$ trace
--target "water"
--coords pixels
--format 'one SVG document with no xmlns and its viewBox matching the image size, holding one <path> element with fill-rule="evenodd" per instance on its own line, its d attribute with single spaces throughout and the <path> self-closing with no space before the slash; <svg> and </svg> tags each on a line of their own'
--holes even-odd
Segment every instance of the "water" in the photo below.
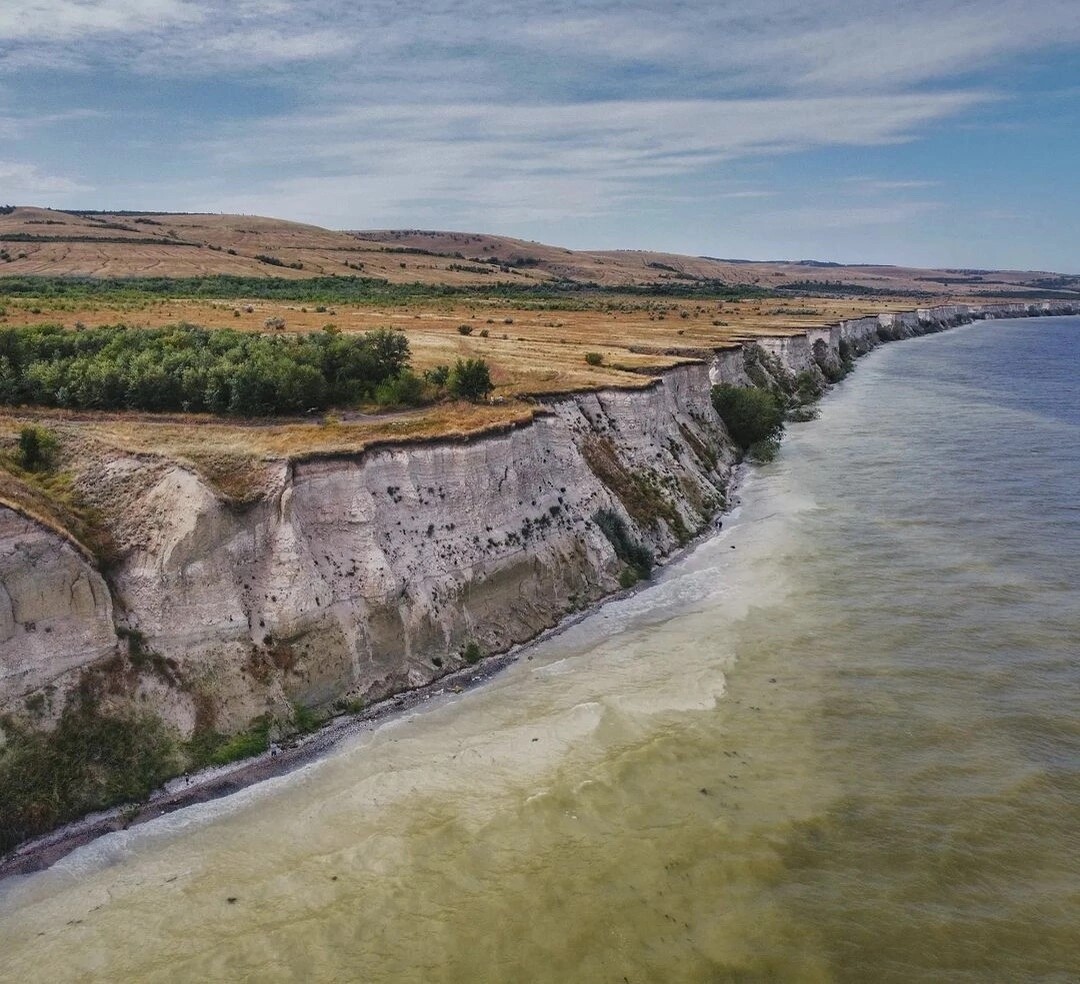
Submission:
<svg viewBox="0 0 1080 984">
<path fill-rule="evenodd" d="M 97 842 L 47 872 L 0 888 L 0 980 L 29 981 L 680 981 L 1074 981 L 1080 979 L 1080 341 L 1080 319 L 981 324 L 880 349 L 826 399 L 820 421 L 793 427 L 778 461 L 749 477 L 737 520 L 643 593 L 612 606 L 541 648 L 485 688 L 370 734 L 302 772 Z"/>
</svg>

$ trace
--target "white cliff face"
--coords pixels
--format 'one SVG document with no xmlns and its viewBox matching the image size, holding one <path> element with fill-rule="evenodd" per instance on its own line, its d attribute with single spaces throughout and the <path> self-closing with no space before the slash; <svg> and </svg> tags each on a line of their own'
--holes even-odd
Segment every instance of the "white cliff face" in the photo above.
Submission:
<svg viewBox="0 0 1080 984">
<path fill-rule="evenodd" d="M 346 695 L 376 697 L 422 684 L 462 664 L 464 647 L 474 642 L 483 653 L 502 651 L 555 624 L 561 617 L 617 589 L 622 565 L 592 518 L 599 508 L 619 513 L 635 536 L 662 556 L 705 527 L 722 505 L 734 458 L 711 404 L 706 366 L 675 369 L 645 390 L 599 392 L 560 399 L 533 423 L 475 440 L 409 445 L 282 466 L 275 491 L 244 511 L 228 507 L 197 475 L 176 465 L 136 459 L 112 460 L 93 477 L 99 485 L 122 482 L 130 497 L 117 508 L 114 526 L 126 550 L 109 577 L 123 629 L 137 633 L 145 648 L 168 660 L 182 686 L 143 690 L 171 722 L 189 731 L 210 706 L 214 726 L 228 730 L 289 702 L 317 705 Z M 116 651 L 111 608 L 95 621 L 69 608 L 64 629 L 53 635 L 51 672 L 58 676 Z M 16 641 L 2 657 L 8 700 L 40 686 L 43 676 L 14 676 L 24 660 Z M 13 581 L 29 565 L 10 547 L 4 553 Z M 59 576 L 60 559 L 34 565 L 49 584 Z M 92 570 L 100 597 L 108 605 L 104 581 Z M 74 551 L 54 542 L 57 557 Z"/>
<path fill-rule="evenodd" d="M 662 556 L 707 526 L 724 503 L 735 455 L 709 399 L 712 383 L 750 384 L 742 349 L 719 351 L 710 364 L 671 370 L 645 390 L 604 391 L 562 398 L 530 424 L 472 440 L 403 445 L 362 454 L 278 464 L 264 499 L 243 509 L 228 505 L 198 475 L 173 463 L 121 455 L 93 473 L 101 500 L 117 499 L 110 517 L 123 554 L 106 584 L 99 573 L 61 536 L 6 508 L 0 511 L 0 710 L 15 709 L 46 684 L 70 684 L 82 670 L 118 652 L 114 620 L 160 658 L 156 678 L 138 683 L 139 697 L 186 733 L 199 726 L 235 730 L 263 712 L 286 712 L 290 703 L 319 706 L 347 696 L 377 697 L 423 684 L 462 664 L 464 648 L 474 642 L 483 653 L 502 651 L 555 624 L 561 617 L 617 589 L 622 565 L 592 518 L 600 508 L 618 513 L 634 536 Z M 991 309 L 952 307 L 861 319 L 760 342 L 763 349 L 794 374 L 840 359 L 842 342 L 860 354 L 890 338 L 920 334 L 977 317 L 1028 314 L 1025 304 Z"/>
<path fill-rule="evenodd" d="M 59 534 L 7 507 L 0 506 L 0 707 L 51 684 L 67 672 L 92 663 L 114 652 L 116 641 L 111 593 L 102 577 L 76 547 Z"/>
</svg>

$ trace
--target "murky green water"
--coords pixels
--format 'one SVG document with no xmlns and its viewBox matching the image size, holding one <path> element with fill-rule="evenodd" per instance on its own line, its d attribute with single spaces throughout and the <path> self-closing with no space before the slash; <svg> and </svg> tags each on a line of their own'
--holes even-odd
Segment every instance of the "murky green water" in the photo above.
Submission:
<svg viewBox="0 0 1080 984">
<path fill-rule="evenodd" d="M 298 774 L 97 842 L 42 875 L 0 887 L 0 979 L 15 981 L 630 981 L 1076 981 L 1080 970 L 1080 320 L 984 324 L 879 350 L 827 401 L 819 422 L 794 427 L 778 462 L 750 477 L 738 519 L 648 590 L 601 613 L 538 650 L 487 687 L 367 736 Z"/>
</svg>

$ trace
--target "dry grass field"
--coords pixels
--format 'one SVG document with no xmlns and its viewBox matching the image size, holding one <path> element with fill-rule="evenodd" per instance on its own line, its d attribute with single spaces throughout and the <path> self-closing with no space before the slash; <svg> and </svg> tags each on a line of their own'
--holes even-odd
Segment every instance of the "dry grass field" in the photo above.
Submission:
<svg viewBox="0 0 1080 984">
<path fill-rule="evenodd" d="M 708 357 L 709 352 L 761 334 L 785 333 L 860 315 L 966 298 L 990 280 L 1016 287 L 1046 276 L 1027 274 L 960 275 L 890 268 L 812 267 L 796 264 L 735 263 L 640 252 L 579 252 L 499 237 L 418 231 L 347 233 L 258 217 L 206 215 L 83 215 L 19 207 L 0 218 L 0 326 L 57 323 L 69 328 L 121 323 L 150 327 L 178 323 L 263 332 L 268 319 L 284 319 L 284 332 L 317 332 L 330 325 L 347 334 L 386 326 L 406 333 L 416 371 L 476 356 L 488 361 L 496 388 L 490 405 L 445 402 L 398 413 L 376 413 L 372 407 L 347 408 L 312 418 L 248 421 L 204 415 L 72 412 L 27 408 L 0 410 L 0 432 L 8 441 L 27 420 L 44 421 L 69 445 L 158 454 L 192 463 L 231 495 L 258 485 L 258 471 L 267 462 L 309 454 L 354 452 L 381 442 L 465 437 L 532 418 L 554 394 L 608 387 L 641 387 L 656 370 Z M 447 285 L 542 284 L 562 277 L 609 285 L 606 293 L 570 294 L 555 305 L 475 294 L 346 304 L 248 299 L 190 300 L 157 295 L 93 299 L 4 296 L 4 276 L 180 277 L 218 274 L 299 279 L 317 276 L 375 277 L 394 283 Z M 634 285 L 655 284 L 686 288 L 692 277 L 771 289 L 801 279 L 854 284 L 855 295 L 798 293 L 734 300 L 630 294 Z M 600 355 L 600 365 L 586 362 L 588 352 Z M 857 294 L 861 285 L 880 293 Z"/>
<path fill-rule="evenodd" d="M 698 277 L 733 284 L 777 288 L 808 281 L 850 285 L 905 294 L 970 294 L 993 290 L 1038 289 L 1052 274 L 1027 271 L 936 270 L 887 266 L 847 266 L 809 261 L 747 262 L 634 250 L 574 250 L 504 237 L 465 233 L 413 230 L 345 232 L 257 216 L 135 213 L 109 214 L 74 213 L 22 206 L 0 216 L 0 245 L 9 259 L 0 263 L 0 275 L 177 276 L 220 274 L 291 277 L 362 275 L 386 279 L 392 283 L 489 284 L 501 278 L 528 285 L 563 278 L 614 286 L 648 283 L 685 284 Z M 275 258 L 282 266 L 266 264 L 259 256 Z M 1080 288 L 1080 278 L 1065 278 Z"/>
</svg>

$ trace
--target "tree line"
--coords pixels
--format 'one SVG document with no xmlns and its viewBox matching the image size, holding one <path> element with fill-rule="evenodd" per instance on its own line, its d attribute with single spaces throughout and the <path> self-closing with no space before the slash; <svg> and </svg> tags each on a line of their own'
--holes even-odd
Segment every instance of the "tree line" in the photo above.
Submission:
<svg viewBox="0 0 1080 984">
<path fill-rule="evenodd" d="M 378 390 L 409 375 L 409 344 L 403 333 L 382 328 L 359 335 L 322 333 L 290 336 L 273 336 L 181 324 L 157 329 L 133 328 L 121 325 L 70 331 L 55 325 L 0 328 L 0 403 L 33 404 L 81 409 L 206 412 L 250 416 L 270 415 L 354 404 L 375 398 Z"/>
</svg>

